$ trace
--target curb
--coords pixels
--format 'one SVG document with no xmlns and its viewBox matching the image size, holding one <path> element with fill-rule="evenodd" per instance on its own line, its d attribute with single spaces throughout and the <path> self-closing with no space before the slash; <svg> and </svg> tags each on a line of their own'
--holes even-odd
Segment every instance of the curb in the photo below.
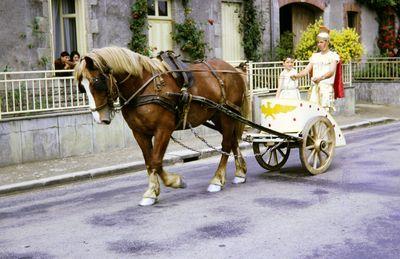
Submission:
<svg viewBox="0 0 400 259">
<path fill-rule="evenodd" d="M 355 123 L 343 125 L 344 126 L 340 126 L 341 130 L 349 130 L 357 128 L 361 128 L 375 125 L 380 124 L 384 124 L 392 122 L 398 121 L 397 119 L 388 117 L 383 117 L 379 118 L 371 119 Z"/>
<path fill-rule="evenodd" d="M 8 194 L 16 192 L 24 191 L 60 184 L 74 182 L 76 181 L 92 179 L 106 176 L 122 174 L 127 172 L 136 171 L 141 171 L 147 169 L 143 160 L 139 162 L 134 162 L 98 168 L 75 172 L 52 177 L 48 177 L 36 180 L 25 181 L 18 183 L 0 186 L 0 195 Z M 207 148 L 197 152 L 189 150 L 183 150 L 166 153 L 164 157 L 163 164 L 166 165 L 171 165 L 179 163 L 183 163 L 197 160 L 217 155 L 220 154 L 215 149 Z M 250 143 L 240 143 L 240 148 L 245 149 L 251 147 Z M 221 146 L 217 146 L 216 148 L 221 148 Z"/>
<path fill-rule="evenodd" d="M 91 179 L 96 178 L 113 175 L 122 174 L 131 171 L 139 171 L 147 169 L 143 161 L 110 166 L 98 168 L 51 177 L 12 184 L 0 186 L 0 195 L 9 194 L 15 192 L 25 191 L 59 184 Z M 165 165 L 171 165 L 179 163 L 184 163 L 214 156 L 219 154 L 219 152 L 211 148 L 206 148 L 197 152 L 189 150 L 181 150 L 168 153 L 165 155 L 163 163 Z M 385 117 L 372 119 L 346 125 L 340 126 L 341 130 L 348 130 L 393 122 L 398 120 L 393 118 Z M 239 146 L 243 149 L 248 149 L 252 147 L 251 143 L 241 142 Z M 216 148 L 221 148 L 221 146 L 217 146 Z"/>
</svg>

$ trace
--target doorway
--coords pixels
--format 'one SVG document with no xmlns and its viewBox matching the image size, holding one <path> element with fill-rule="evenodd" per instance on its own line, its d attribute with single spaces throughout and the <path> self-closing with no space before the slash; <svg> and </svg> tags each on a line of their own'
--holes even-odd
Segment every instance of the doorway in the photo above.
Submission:
<svg viewBox="0 0 400 259">
<path fill-rule="evenodd" d="M 293 45 L 296 46 L 300 40 L 302 32 L 306 30 L 307 26 L 313 23 L 322 16 L 323 12 L 318 8 L 310 4 L 304 3 L 293 3 L 281 7 L 279 12 L 280 16 L 280 35 L 286 32 L 291 32 L 294 34 L 293 39 Z"/>
<path fill-rule="evenodd" d="M 223 2 L 222 5 L 222 59 L 228 61 L 238 61 L 244 59 L 244 50 L 241 41 L 242 37 L 239 31 L 239 26 L 240 20 L 239 16 L 241 11 L 241 3 L 231 3 Z"/>
</svg>

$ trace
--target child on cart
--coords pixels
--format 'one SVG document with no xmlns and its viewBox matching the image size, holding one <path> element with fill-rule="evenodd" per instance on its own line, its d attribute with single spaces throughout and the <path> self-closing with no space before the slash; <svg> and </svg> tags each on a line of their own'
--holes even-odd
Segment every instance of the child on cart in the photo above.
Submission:
<svg viewBox="0 0 400 259">
<path fill-rule="evenodd" d="M 297 81 L 291 79 L 291 76 L 296 75 L 297 71 L 293 68 L 294 63 L 294 59 L 290 57 L 288 57 L 283 60 L 283 65 L 284 69 L 281 73 L 279 77 L 278 84 L 278 88 L 276 94 L 276 98 L 279 99 L 295 99 L 299 100 L 301 99 Z"/>
</svg>

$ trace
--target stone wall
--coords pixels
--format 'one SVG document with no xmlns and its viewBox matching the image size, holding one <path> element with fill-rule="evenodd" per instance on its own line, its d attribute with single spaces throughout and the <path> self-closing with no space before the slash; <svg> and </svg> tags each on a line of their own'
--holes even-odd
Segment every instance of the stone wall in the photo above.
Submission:
<svg viewBox="0 0 400 259">
<path fill-rule="evenodd" d="M 131 131 L 120 114 L 118 112 L 110 125 L 101 125 L 94 123 L 91 113 L 87 112 L 82 113 L 65 115 L 53 115 L 30 119 L 7 119 L 0 121 L 0 166 L 36 161 L 69 157 L 103 152 L 130 147 L 137 149 L 137 152 L 141 152 L 135 140 Z M 179 139 L 193 138 L 193 134 L 188 130 L 175 132 L 174 136 Z M 219 133 L 205 127 L 200 127 L 195 130 L 202 136 Z"/>
<path fill-rule="evenodd" d="M 129 25 L 131 14 L 131 6 L 134 1 L 130 0 L 107 1 L 101 0 L 93 1 L 86 7 L 90 17 L 85 19 L 88 26 L 89 32 L 88 42 L 92 41 L 88 45 L 89 51 L 94 48 L 99 48 L 112 45 L 123 47 L 127 47 L 131 39 L 132 34 L 129 28 L 130 24 Z"/>
<path fill-rule="evenodd" d="M 0 72 L 7 68 L 16 71 L 48 69 L 52 68 L 52 62 L 55 57 L 51 48 L 51 40 L 49 14 L 49 0 L 42 0 L 38 1 L 24 0 L 15 1 L 9 0 L 1 0 L 0 5 L 0 24 L 5 25 L 0 27 L 0 35 L 2 46 L 0 50 Z M 84 4 L 87 51 L 97 48 L 113 45 L 127 47 L 131 37 L 131 32 L 129 28 L 129 22 L 131 15 L 131 7 L 135 0 L 120 0 L 116 1 L 100 0 L 86 0 Z M 262 14 L 262 22 L 264 27 L 263 36 L 263 47 L 264 60 L 268 60 L 273 52 L 279 38 L 279 9 L 283 4 L 298 3 L 310 4 L 320 8 L 324 8 L 324 17 L 327 25 L 333 29 L 341 29 L 344 25 L 343 19 L 344 11 L 343 4 L 355 4 L 355 0 L 338 1 L 316 0 L 297 1 L 293 0 L 255 0 L 256 7 Z M 210 48 L 207 53 L 207 58 L 222 57 L 221 1 L 205 0 L 203 1 L 191 1 L 192 15 L 199 25 L 205 32 L 206 41 Z M 377 24 L 374 11 L 361 6 L 361 39 L 367 54 L 371 55 L 376 52 Z M 172 3 L 173 21 L 183 22 L 183 10 L 181 1 L 175 0 Z M 213 26 L 207 22 L 208 18 L 214 20 Z M 231 0 L 227 2 L 241 2 L 244 0 Z M 179 52 L 179 48 L 175 45 L 175 51 Z"/>
<path fill-rule="evenodd" d="M 2 0 L 0 3 L 0 37 L 1 41 L 0 56 L 0 72 L 13 70 L 11 71 L 50 69 L 51 67 L 52 54 L 50 48 L 50 32 L 48 20 L 48 4 L 47 0 L 37 1 L 21 0 L 17 1 L 11 0 Z"/>
<path fill-rule="evenodd" d="M 396 104 L 396 105 L 400 104 L 400 82 L 356 82 L 352 84 L 355 88 L 356 98 L 356 102 L 365 102 L 375 104 Z"/>
</svg>

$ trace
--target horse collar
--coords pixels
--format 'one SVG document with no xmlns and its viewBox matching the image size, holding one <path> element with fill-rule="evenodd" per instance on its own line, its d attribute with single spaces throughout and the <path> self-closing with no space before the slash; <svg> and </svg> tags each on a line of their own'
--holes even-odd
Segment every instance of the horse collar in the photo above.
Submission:
<svg viewBox="0 0 400 259">
<path fill-rule="evenodd" d="M 121 108 L 122 110 L 122 106 L 123 107 L 133 100 L 142 90 L 150 84 L 153 80 L 161 75 L 162 74 L 155 74 L 150 78 L 137 90 L 127 99 L 123 101 L 125 102 L 121 105 L 120 109 Z"/>
</svg>

